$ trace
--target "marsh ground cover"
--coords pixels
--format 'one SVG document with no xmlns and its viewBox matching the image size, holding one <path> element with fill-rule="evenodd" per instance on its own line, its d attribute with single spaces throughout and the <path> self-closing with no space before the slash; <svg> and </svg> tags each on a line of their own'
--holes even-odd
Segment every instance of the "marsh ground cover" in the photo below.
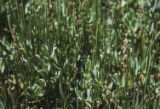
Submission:
<svg viewBox="0 0 160 109">
<path fill-rule="evenodd" d="M 55 108 L 89 108 L 108 108 L 151 108 L 156 109 L 160 108 L 160 22 L 160 2 L 157 0 L 75 0 L 26 0 L 22 2 L 21 0 L 7 0 L 9 1 L 0 0 L 0 107 L 9 109 L 10 108 L 28 108 L 42 108 L 46 109 Z"/>
</svg>

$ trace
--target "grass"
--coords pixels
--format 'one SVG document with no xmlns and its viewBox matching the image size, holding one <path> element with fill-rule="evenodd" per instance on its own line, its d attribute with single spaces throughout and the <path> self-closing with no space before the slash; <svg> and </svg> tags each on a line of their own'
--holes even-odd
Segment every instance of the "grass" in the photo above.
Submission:
<svg viewBox="0 0 160 109">
<path fill-rule="evenodd" d="M 48 108 L 46 109 L 55 108 L 85 108 L 89 109 L 100 108 L 123 108 L 121 109 L 130 108 L 149 108 L 158 109 L 160 105 L 160 46 L 159 48 L 160 40 L 160 23 L 159 4 L 158 0 L 140 0 L 132 1 L 97 0 L 53 0 L 55 1 L 47 0 L 38 0 L 36 1 L 28 0 L 22 2 L 18 0 L 13 1 L 11 0 L 6 1 L 0 0 L 0 19 L 7 23 L 0 22 L 0 37 L 0 107 L 2 108 L 12 109 L 22 108 L 29 109 Z M 11 36 L 13 40 L 9 40 Z M 10 36 L 8 31 L 10 31 Z"/>
</svg>

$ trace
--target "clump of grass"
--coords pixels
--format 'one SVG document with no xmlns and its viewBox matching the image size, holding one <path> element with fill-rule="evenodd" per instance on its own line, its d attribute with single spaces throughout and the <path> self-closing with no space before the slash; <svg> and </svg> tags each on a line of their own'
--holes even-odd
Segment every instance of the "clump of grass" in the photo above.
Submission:
<svg viewBox="0 0 160 109">
<path fill-rule="evenodd" d="M 135 108 L 153 108 L 157 109 L 160 105 L 159 94 L 160 96 L 159 65 L 159 45 L 160 25 L 159 20 L 160 14 L 158 13 L 159 7 L 159 2 L 145 0 L 129 1 L 117 1 L 77 0 L 79 1 L 66 0 L 26 1 L 22 2 L 9 0 L 5 2 L 0 0 L 0 11 L 3 10 L 6 14 L 5 19 L 8 23 L 2 28 L 11 34 L 12 41 L 9 41 L 6 34 L 0 34 L 0 84 L 0 106 L 4 108 L 78 108 L 124 108 L 128 107 Z"/>
</svg>

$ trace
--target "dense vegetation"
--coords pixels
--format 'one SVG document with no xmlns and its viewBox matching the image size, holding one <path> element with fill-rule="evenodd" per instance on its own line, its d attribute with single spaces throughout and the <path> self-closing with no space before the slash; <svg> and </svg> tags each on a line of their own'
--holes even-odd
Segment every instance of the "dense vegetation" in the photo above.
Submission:
<svg viewBox="0 0 160 109">
<path fill-rule="evenodd" d="M 84 108 L 88 109 L 93 108 L 93 109 L 126 108 L 137 109 L 141 108 L 156 109 L 160 108 L 160 2 L 157 0 L 0 0 L 0 108 L 5 109 L 37 109 L 41 108 L 45 109 L 58 108 L 79 109 Z"/>
</svg>

